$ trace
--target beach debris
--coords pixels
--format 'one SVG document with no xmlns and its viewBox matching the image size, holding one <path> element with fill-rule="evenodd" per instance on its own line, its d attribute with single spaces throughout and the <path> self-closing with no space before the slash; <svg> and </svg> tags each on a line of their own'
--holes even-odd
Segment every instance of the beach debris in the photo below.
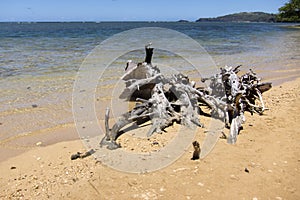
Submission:
<svg viewBox="0 0 300 200">
<path fill-rule="evenodd" d="M 188 168 L 181 167 L 183 168 L 178 168 L 173 170 L 174 173 L 175 171 L 175 173 L 179 171 L 183 171 L 188 170 L 190 169 Z"/>
<path fill-rule="evenodd" d="M 227 139 L 227 136 L 226 135 L 222 130 L 221 134 L 220 139 Z"/>
<path fill-rule="evenodd" d="M 235 176 L 237 175 L 231 174 L 230 177 L 230 179 L 235 180 L 239 180 L 239 177 Z"/>
<path fill-rule="evenodd" d="M 247 167 L 246 169 L 245 167 L 244 171 L 247 173 L 249 173 L 250 172 Z"/>
<path fill-rule="evenodd" d="M 120 131 L 123 127 L 134 122 L 138 125 L 150 120 L 152 121 L 152 126 L 146 135 L 149 137 L 154 133 L 159 133 L 163 132 L 165 128 L 170 126 L 176 122 L 188 127 L 199 126 L 203 126 L 199 121 L 199 114 L 198 97 L 203 94 L 195 88 L 195 83 L 190 81 L 188 77 L 180 73 L 168 78 L 161 74 L 159 69 L 155 66 L 152 65 L 151 60 L 153 49 L 147 44 L 145 62 L 136 64 L 130 61 L 126 66 L 126 72 L 122 78 L 125 82 L 126 88 L 119 97 L 126 100 L 136 101 L 136 106 L 130 111 L 123 114 L 110 130 L 108 126 L 109 114 L 109 107 L 107 110 L 105 116 L 106 135 L 102 140 L 100 144 L 101 146 L 105 145 L 110 149 L 115 149 L 120 147 L 120 145 L 116 143 L 116 139 L 123 133 Z"/>
<path fill-rule="evenodd" d="M 120 129 L 132 123 L 136 127 L 148 121 L 153 122 L 147 134 L 149 138 L 155 133 L 160 133 L 164 132 L 166 128 L 176 123 L 192 128 L 197 126 L 204 127 L 200 121 L 199 116 L 204 113 L 201 108 L 202 105 L 210 109 L 210 116 L 224 122 L 224 126 L 230 129 L 229 137 L 227 137 L 227 142 L 232 144 L 236 142 L 239 133 L 245 120 L 244 112 L 248 110 L 251 114 L 256 113 L 261 115 L 267 109 L 262 98 L 262 93 L 268 90 L 272 87 L 271 83 L 262 83 L 254 71 L 250 70 L 242 76 L 238 76 L 240 65 L 234 68 L 226 66 L 220 69 L 220 73 L 208 78 L 202 78 L 202 82 L 208 83 L 208 87 L 196 87 L 196 83 L 182 73 L 174 74 L 170 77 L 165 77 L 157 66 L 153 66 L 151 61 L 153 53 L 153 49 L 150 44 L 145 46 L 146 56 L 144 62 L 136 63 L 129 59 L 125 67 L 125 73 L 121 78 L 125 83 L 126 87 L 119 97 L 128 101 L 133 101 L 136 103 L 134 108 L 120 116 L 114 125 L 110 129 L 109 122 L 110 107 L 106 109 L 105 118 L 105 135 L 100 143 L 100 147 L 106 146 L 110 150 L 122 147 L 115 140 L 125 132 Z"/>
<path fill-rule="evenodd" d="M 249 111 L 253 116 L 253 113 L 257 113 L 261 116 L 266 109 L 262 96 L 262 93 L 267 91 L 272 88 L 272 83 L 268 82 L 264 83 L 261 80 L 254 71 L 250 69 L 249 71 L 241 76 L 238 76 L 238 72 L 240 71 L 241 64 L 235 68 L 226 66 L 224 68 L 220 68 L 221 72 L 209 78 L 203 78 L 202 80 L 203 82 L 210 81 L 209 86 L 206 90 L 206 92 L 213 97 L 214 101 L 216 101 L 215 105 L 221 108 L 225 109 L 225 126 L 230 129 L 230 133 L 228 139 L 227 137 L 227 142 L 232 144 L 236 143 L 238 132 L 243 129 L 242 125 L 245 121 L 244 111 Z M 220 117 L 220 113 L 217 113 L 216 117 Z"/>
<path fill-rule="evenodd" d="M 71 160 L 76 160 L 74 159 L 80 158 L 80 157 L 82 153 L 78 152 L 76 154 L 72 154 L 71 156 Z"/>
<path fill-rule="evenodd" d="M 197 185 L 203 187 L 204 185 L 204 183 L 198 182 Z"/>
<path fill-rule="evenodd" d="M 71 155 L 71 160 L 75 160 L 79 158 L 83 159 L 84 158 L 89 156 L 95 153 L 95 150 L 93 149 L 90 150 L 84 153 L 78 152 L 75 154 Z"/>
<path fill-rule="evenodd" d="M 37 108 L 39 106 L 36 104 L 32 104 L 32 108 Z"/>
<path fill-rule="evenodd" d="M 194 148 L 193 157 L 192 156 L 191 160 L 196 160 L 200 158 L 200 154 L 201 150 L 199 142 L 195 141 L 192 143 Z"/>
<path fill-rule="evenodd" d="M 38 142 L 37 141 L 36 146 L 41 146 L 42 144 L 42 142 Z"/>
<path fill-rule="evenodd" d="M 12 170 L 17 168 L 15 166 L 11 166 L 10 169 Z"/>
</svg>

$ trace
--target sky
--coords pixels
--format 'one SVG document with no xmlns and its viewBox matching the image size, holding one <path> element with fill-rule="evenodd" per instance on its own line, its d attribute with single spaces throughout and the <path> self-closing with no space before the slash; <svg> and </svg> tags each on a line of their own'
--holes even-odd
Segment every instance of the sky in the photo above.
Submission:
<svg viewBox="0 0 300 200">
<path fill-rule="evenodd" d="M 0 21 L 176 21 L 182 19 L 194 21 L 201 17 L 215 17 L 238 12 L 247 12 L 260 11 L 270 13 L 277 13 L 279 7 L 283 6 L 289 0 L 0 0 Z"/>
</svg>

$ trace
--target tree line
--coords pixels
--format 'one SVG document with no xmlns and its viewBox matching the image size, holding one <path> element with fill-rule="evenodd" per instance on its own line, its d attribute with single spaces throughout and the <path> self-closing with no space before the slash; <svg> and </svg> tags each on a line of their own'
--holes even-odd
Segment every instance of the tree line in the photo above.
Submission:
<svg viewBox="0 0 300 200">
<path fill-rule="evenodd" d="M 278 9 L 279 10 L 279 14 L 277 16 L 277 21 L 280 22 L 300 22 L 300 0 L 291 0 L 283 6 Z"/>
</svg>

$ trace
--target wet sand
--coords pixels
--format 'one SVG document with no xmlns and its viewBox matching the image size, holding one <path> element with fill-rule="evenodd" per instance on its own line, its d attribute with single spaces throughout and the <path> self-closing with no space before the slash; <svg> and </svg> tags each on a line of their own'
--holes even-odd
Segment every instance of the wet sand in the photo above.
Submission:
<svg viewBox="0 0 300 200">
<path fill-rule="evenodd" d="M 225 140 L 220 139 L 212 152 L 202 160 L 191 161 L 193 150 L 192 144 L 179 160 L 169 166 L 158 171 L 149 173 L 133 174 L 116 171 L 98 162 L 91 156 L 83 159 L 71 160 L 70 157 L 73 153 L 86 151 L 81 141 L 76 139 L 78 135 L 72 124 L 38 133 L 31 137 L 19 137 L 9 141 L 1 142 L 0 182 L 0 198 L 7 199 L 44 199 L 48 198 L 57 199 L 300 199 L 300 147 L 299 143 L 300 139 L 299 106 L 300 78 L 291 82 L 287 82 L 273 88 L 264 94 L 268 110 L 261 116 L 247 114 L 244 128 L 238 137 L 237 144 L 231 145 L 227 144 Z M 197 132 L 196 139 L 201 142 L 205 134 L 202 128 Z M 135 146 L 135 141 L 127 140 L 126 147 Z M 157 137 L 157 143 L 162 142 L 164 136 Z M 144 150 L 148 150 L 146 141 L 144 145 Z M 172 134 L 170 129 L 165 135 Z M 148 147 L 154 142 L 149 140 Z M 120 142 L 126 138 L 126 134 Z"/>
</svg>

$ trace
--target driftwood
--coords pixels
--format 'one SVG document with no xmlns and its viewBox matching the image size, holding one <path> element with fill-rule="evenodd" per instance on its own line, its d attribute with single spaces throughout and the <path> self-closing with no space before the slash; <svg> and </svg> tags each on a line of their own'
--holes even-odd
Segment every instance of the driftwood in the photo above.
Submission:
<svg viewBox="0 0 300 200">
<path fill-rule="evenodd" d="M 167 78 L 162 75 L 157 67 L 152 65 L 151 61 L 153 52 L 153 48 L 148 45 L 145 47 L 146 53 L 145 61 L 141 63 L 136 64 L 129 60 L 126 65 L 125 69 L 125 73 L 122 78 L 125 82 L 126 88 L 120 96 L 120 98 L 136 102 L 136 106 L 130 111 L 123 114 L 113 126 L 109 129 L 109 109 L 106 110 L 105 119 L 106 134 L 100 143 L 100 146 L 106 146 L 110 149 L 115 149 L 121 146 L 116 143 L 116 139 L 123 133 L 121 129 L 127 125 L 133 123 L 140 124 L 147 121 L 151 121 L 152 125 L 146 136 L 150 137 L 154 133 L 160 133 L 167 127 L 176 122 L 189 127 L 198 126 L 202 127 L 199 118 L 201 111 L 200 104 L 207 106 L 211 109 L 211 116 L 223 120 L 228 128 L 230 127 L 230 135 L 228 138 L 228 143 L 234 143 L 244 120 L 244 111 L 255 112 L 261 114 L 266 110 L 262 98 L 261 94 L 271 88 L 271 83 L 260 83 L 260 80 L 252 70 L 240 77 L 237 75 L 240 66 L 233 68 L 229 67 L 221 68 L 221 73 L 209 78 L 205 78 L 201 81 L 210 81 L 208 88 L 195 88 L 195 82 L 190 81 L 188 77 L 182 74 L 177 74 Z M 258 99 L 260 104 L 255 104 Z"/>
<path fill-rule="evenodd" d="M 200 154 L 201 150 L 199 142 L 195 141 L 192 143 L 194 148 L 193 157 L 192 156 L 191 160 L 196 160 L 200 158 Z"/>
<path fill-rule="evenodd" d="M 235 143 L 240 130 L 242 129 L 242 125 L 245 121 L 244 111 L 249 111 L 252 115 L 254 112 L 261 115 L 267 109 L 264 104 L 262 96 L 262 93 L 271 89 L 272 85 L 271 83 L 260 83 L 261 79 L 250 69 L 247 73 L 239 77 L 238 74 L 240 66 L 234 68 L 225 66 L 225 68 L 221 68 L 221 72 L 215 76 L 210 78 L 203 79 L 204 82 L 210 80 L 211 82 L 208 90 L 208 94 L 212 95 L 215 99 L 219 99 L 220 104 L 226 104 L 225 109 L 226 114 L 225 121 L 226 127 L 230 128 L 230 134 L 227 140 L 229 144 L 230 143 Z M 221 82 L 224 85 L 220 85 Z"/>
<path fill-rule="evenodd" d="M 84 153 L 78 152 L 76 154 L 72 154 L 71 156 L 71 160 L 75 160 L 79 158 L 81 158 L 82 159 L 87 157 L 95 153 L 95 150 L 93 149 L 90 150 Z"/>
</svg>

